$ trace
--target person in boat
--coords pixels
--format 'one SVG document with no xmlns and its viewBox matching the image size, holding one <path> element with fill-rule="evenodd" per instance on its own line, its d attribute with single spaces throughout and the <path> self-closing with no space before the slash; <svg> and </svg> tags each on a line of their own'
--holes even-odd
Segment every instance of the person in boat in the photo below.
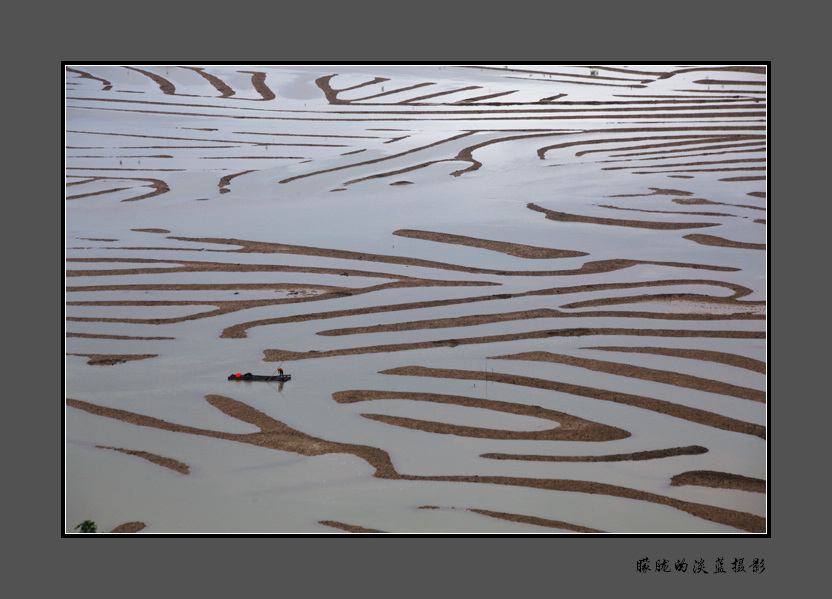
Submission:
<svg viewBox="0 0 832 599">
<path fill-rule="evenodd" d="M 278 369 L 278 375 L 283 378 L 284 374 L 283 370 L 280 366 Z"/>
</svg>

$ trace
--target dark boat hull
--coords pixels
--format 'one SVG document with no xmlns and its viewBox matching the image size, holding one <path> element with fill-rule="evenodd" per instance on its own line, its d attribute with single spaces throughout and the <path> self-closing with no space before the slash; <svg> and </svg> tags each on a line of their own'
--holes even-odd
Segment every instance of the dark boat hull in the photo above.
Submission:
<svg viewBox="0 0 832 599">
<path fill-rule="evenodd" d="M 291 375 L 287 374 L 267 376 L 265 375 L 254 375 L 250 373 L 247 373 L 240 376 L 233 374 L 228 376 L 228 381 L 271 381 L 284 382 L 291 379 Z"/>
</svg>

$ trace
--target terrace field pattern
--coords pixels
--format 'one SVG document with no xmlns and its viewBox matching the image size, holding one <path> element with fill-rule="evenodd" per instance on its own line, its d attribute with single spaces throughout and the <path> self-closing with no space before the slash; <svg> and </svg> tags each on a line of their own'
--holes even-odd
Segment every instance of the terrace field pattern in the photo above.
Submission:
<svg viewBox="0 0 832 599">
<path fill-rule="evenodd" d="M 65 532 L 90 519 L 105 533 L 169 535 L 764 535 L 768 532 L 767 273 L 768 64 L 461 65 L 321 64 L 120 65 L 65 64 Z M 236 380 L 235 372 L 272 376 L 280 367 L 291 380 Z"/>
</svg>

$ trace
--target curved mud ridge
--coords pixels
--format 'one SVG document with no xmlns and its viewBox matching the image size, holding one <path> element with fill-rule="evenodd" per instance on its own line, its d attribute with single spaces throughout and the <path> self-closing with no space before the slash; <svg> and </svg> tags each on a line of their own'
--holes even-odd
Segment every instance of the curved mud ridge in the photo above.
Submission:
<svg viewBox="0 0 832 599">
<path fill-rule="evenodd" d="M 391 399 L 403 399 L 411 401 L 421 401 L 475 408 L 536 418 L 556 422 L 557 426 L 547 430 L 537 431 L 515 431 L 500 429 L 487 429 L 377 414 L 362 414 L 363 417 L 393 425 L 432 433 L 477 438 L 528 440 L 556 440 L 601 442 L 629 438 L 630 433 L 621 429 L 586 420 L 566 413 L 535 406 L 524 405 L 516 403 L 461 396 L 418 392 L 375 391 L 369 390 L 339 391 L 333 395 L 333 399 L 338 403 Z"/>
<path fill-rule="evenodd" d="M 491 359 L 537 361 L 570 365 L 598 372 L 606 373 L 660 383 L 699 390 L 720 395 L 730 396 L 763 403 L 767 400 L 765 392 L 705 378 L 669 371 L 630 365 L 616 362 L 598 360 L 539 351 L 492 357 Z"/>
<path fill-rule="evenodd" d="M 704 410 L 666 400 L 574 384 L 540 378 L 494 372 L 487 372 L 407 366 L 381 371 L 381 374 L 401 375 L 411 377 L 424 377 L 487 381 L 555 391 L 567 394 L 627 405 L 689 421 L 706 426 L 738 433 L 750 435 L 765 439 L 766 431 L 764 426 L 746 422 Z"/>
<path fill-rule="evenodd" d="M 659 459 L 684 455 L 700 455 L 708 452 L 707 448 L 700 446 L 685 446 L 672 448 L 617 454 L 577 456 L 563 456 L 541 455 L 497 453 L 490 453 L 482 454 L 481 457 L 492 459 L 507 460 L 542 461 L 547 462 L 606 462 L 639 461 Z"/>
<path fill-rule="evenodd" d="M 123 448 L 97 445 L 96 448 L 105 449 L 109 449 L 129 455 L 137 456 L 157 465 L 159 465 L 181 474 L 190 474 L 190 468 L 187 464 L 169 457 L 161 456 L 150 452 L 139 450 L 131 450 Z"/>
<path fill-rule="evenodd" d="M 677 486 L 692 485 L 728 489 L 734 489 L 758 493 L 766 493 L 766 480 L 729 473 L 713 471 L 691 471 L 678 474 L 671 479 L 670 486 Z"/>
</svg>

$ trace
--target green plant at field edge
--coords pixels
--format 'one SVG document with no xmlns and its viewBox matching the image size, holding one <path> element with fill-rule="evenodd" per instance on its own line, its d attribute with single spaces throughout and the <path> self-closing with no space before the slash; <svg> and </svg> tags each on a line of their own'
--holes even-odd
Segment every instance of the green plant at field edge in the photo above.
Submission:
<svg viewBox="0 0 832 599">
<path fill-rule="evenodd" d="M 97 526 L 95 522 L 91 520 L 86 520 L 75 527 L 74 530 L 80 530 L 81 533 L 97 533 Z"/>
</svg>

